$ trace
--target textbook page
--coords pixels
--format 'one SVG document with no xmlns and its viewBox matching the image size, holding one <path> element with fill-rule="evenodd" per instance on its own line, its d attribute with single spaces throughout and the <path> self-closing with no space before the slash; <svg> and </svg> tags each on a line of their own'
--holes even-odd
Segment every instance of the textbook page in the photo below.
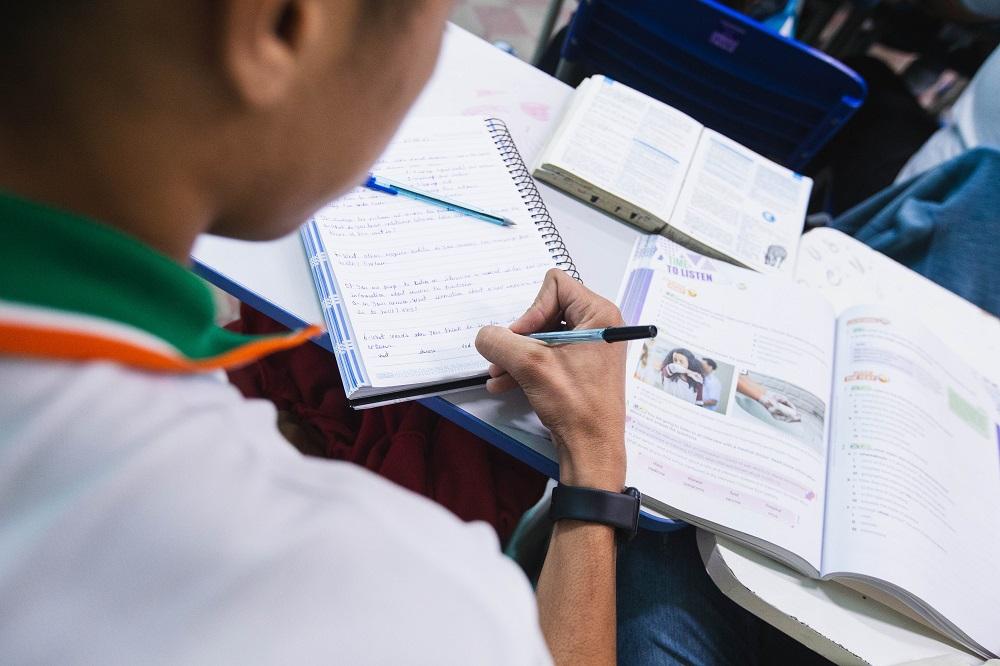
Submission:
<svg viewBox="0 0 1000 666">
<path fill-rule="evenodd" d="M 485 374 L 488 364 L 474 348 L 475 333 L 485 325 L 506 325 L 520 316 L 533 301 L 548 269 L 556 266 L 482 118 L 475 117 L 413 118 L 403 126 L 371 172 L 417 189 L 468 203 L 513 220 L 517 226 L 503 227 L 407 198 L 358 188 L 315 214 L 315 220 L 353 329 L 352 339 L 359 350 L 373 386 L 398 386 Z"/>
<path fill-rule="evenodd" d="M 985 376 L 1000 381 L 1000 319 L 984 311 L 950 291 L 905 267 L 848 235 L 829 228 L 816 228 L 803 235 L 799 245 L 800 252 L 796 266 L 795 279 L 828 298 L 837 313 L 859 304 L 889 303 L 910 313 L 969 365 Z"/>
<path fill-rule="evenodd" d="M 702 128 L 701 124 L 677 110 L 602 75 L 586 79 L 579 87 L 560 127 L 540 157 L 541 162 L 550 164 L 664 220 L 668 219 L 673 209 Z"/>
<path fill-rule="evenodd" d="M 842 313 L 838 325 L 834 420 L 832 435 L 824 574 L 855 573 L 885 581 L 921 600 L 993 653 L 1000 653 L 1000 559 L 1000 429 L 997 424 L 997 396 L 988 382 L 912 318 L 884 304 L 853 307 Z"/>
<path fill-rule="evenodd" d="M 719 133 L 705 127 L 675 209 L 668 221 L 671 228 L 759 272 L 791 276 L 795 269 L 796 257 L 812 185 L 811 179 L 778 165 Z"/>
<path fill-rule="evenodd" d="M 629 484 L 663 504 L 669 516 L 681 512 L 770 543 L 798 556 L 815 574 L 819 572 L 824 514 L 828 421 L 834 342 L 835 316 L 826 301 L 795 284 L 703 257 L 659 236 L 640 237 L 621 292 L 622 312 L 628 324 L 655 324 L 660 332 L 655 340 L 630 344 L 627 369 L 628 415 L 626 440 Z"/>
</svg>

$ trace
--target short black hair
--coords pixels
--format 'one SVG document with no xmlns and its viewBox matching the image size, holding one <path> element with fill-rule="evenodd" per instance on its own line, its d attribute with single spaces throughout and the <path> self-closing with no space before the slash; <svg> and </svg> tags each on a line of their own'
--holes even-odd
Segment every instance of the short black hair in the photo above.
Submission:
<svg viewBox="0 0 1000 666">
<path fill-rule="evenodd" d="M 717 366 L 716 362 L 712 359 L 705 356 L 702 360 L 714 370 L 716 370 Z"/>
</svg>

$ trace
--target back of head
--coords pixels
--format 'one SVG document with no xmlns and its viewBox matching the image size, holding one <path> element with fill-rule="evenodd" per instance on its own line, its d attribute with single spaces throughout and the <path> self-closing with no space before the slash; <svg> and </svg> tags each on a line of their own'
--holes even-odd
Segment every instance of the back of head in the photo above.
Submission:
<svg viewBox="0 0 1000 666">
<path fill-rule="evenodd" d="M 11 0 L 0 7 L 0 89 L 4 90 L 0 134 L 0 187 L 87 213 L 153 241 L 172 234 L 191 237 L 205 230 L 245 238 L 271 238 L 291 231 L 323 203 L 354 185 L 385 146 L 433 69 L 451 0 L 212 0 L 31 0 Z M 172 229 L 139 217 L 175 202 Z M 148 195 L 152 202 L 128 204 Z"/>
</svg>

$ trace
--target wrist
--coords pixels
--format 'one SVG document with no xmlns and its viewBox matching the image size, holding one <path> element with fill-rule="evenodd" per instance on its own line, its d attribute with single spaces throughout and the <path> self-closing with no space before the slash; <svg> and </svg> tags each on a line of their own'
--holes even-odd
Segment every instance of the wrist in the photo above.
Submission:
<svg viewBox="0 0 1000 666">
<path fill-rule="evenodd" d="M 641 494 L 635 488 L 613 491 L 584 487 L 572 486 L 561 483 L 553 489 L 549 509 L 549 518 L 557 524 L 563 521 L 571 521 L 598 524 L 614 528 L 618 535 L 631 539 L 637 534 L 640 511 Z"/>
<path fill-rule="evenodd" d="M 590 451 L 583 454 L 574 453 L 562 442 L 557 441 L 559 453 L 559 482 L 567 485 L 619 492 L 625 487 L 626 461 L 623 438 L 611 445 L 603 443 L 600 455 Z M 575 444 L 581 444 L 578 440 Z"/>
</svg>

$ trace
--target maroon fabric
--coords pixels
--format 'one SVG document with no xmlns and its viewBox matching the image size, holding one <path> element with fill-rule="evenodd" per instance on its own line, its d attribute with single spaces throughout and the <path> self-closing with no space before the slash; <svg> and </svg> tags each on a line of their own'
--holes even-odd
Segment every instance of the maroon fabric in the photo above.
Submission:
<svg viewBox="0 0 1000 666">
<path fill-rule="evenodd" d="M 491 524 L 505 543 L 523 513 L 541 497 L 546 477 L 414 401 L 358 411 L 348 407 L 333 355 L 312 343 L 292 350 L 276 353 L 248 366 L 229 372 L 230 381 L 247 397 L 266 398 L 320 432 L 325 442 L 324 457 L 357 463 L 406 488 L 437 501 L 464 520 L 482 520 Z M 240 319 L 229 327 L 247 333 L 285 332 L 286 328 L 243 304 Z"/>
</svg>

